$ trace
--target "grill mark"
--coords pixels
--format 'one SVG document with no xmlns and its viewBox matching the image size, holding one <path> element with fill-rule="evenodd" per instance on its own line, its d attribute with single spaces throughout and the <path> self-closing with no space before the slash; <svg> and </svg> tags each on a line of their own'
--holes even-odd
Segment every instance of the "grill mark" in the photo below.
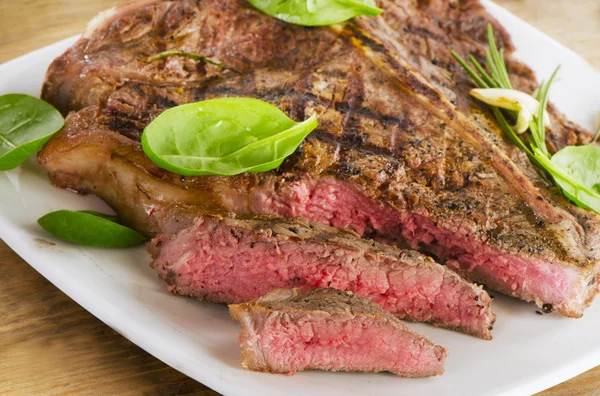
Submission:
<svg viewBox="0 0 600 396">
<path fill-rule="evenodd" d="M 332 134 L 319 128 L 318 128 L 306 137 L 308 142 L 317 140 L 327 144 L 339 147 L 341 151 L 349 152 L 352 151 L 367 155 L 374 155 L 384 157 L 390 161 L 398 162 L 398 160 L 394 154 L 389 148 L 377 146 L 365 143 L 358 145 L 356 145 L 354 141 L 350 140 L 344 135 L 340 136 Z"/>
<path fill-rule="evenodd" d="M 288 110 L 290 118 L 298 120 L 304 119 L 307 117 L 306 110 L 307 105 L 311 102 L 317 102 L 322 103 L 323 99 L 318 96 L 311 91 L 313 84 L 313 75 L 315 74 L 310 71 L 305 71 L 300 77 L 297 83 L 289 90 L 285 96 L 290 99 L 290 104 Z"/>
<path fill-rule="evenodd" d="M 134 121 L 128 118 L 112 115 L 114 116 L 109 117 L 106 123 L 107 127 L 125 136 L 138 141 L 141 139 L 141 133 Z"/>
<path fill-rule="evenodd" d="M 369 48 L 374 52 L 381 54 L 385 57 L 386 64 L 393 69 L 399 71 L 396 76 L 406 76 L 404 80 L 397 79 L 393 80 L 398 84 L 402 85 L 403 89 L 411 93 L 416 93 L 424 96 L 434 105 L 441 101 L 440 94 L 435 91 L 429 86 L 419 81 L 414 74 L 409 71 L 406 67 L 402 65 L 391 55 L 389 50 L 383 44 L 378 42 L 375 38 L 371 38 L 356 25 L 353 23 L 347 23 L 345 26 L 347 30 L 342 32 L 343 36 L 359 41 L 360 45 L 349 43 L 355 47 L 365 46 Z"/>
<path fill-rule="evenodd" d="M 369 119 L 380 121 L 383 126 L 397 125 L 399 127 L 404 131 L 411 131 L 415 129 L 415 125 L 410 119 L 403 117 L 399 117 L 393 116 L 386 114 L 382 114 L 374 111 L 368 107 L 358 107 L 351 110 L 356 114 Z M 340 112 L 344 112 L 349 111 L 349 104 L 344 102 L 336 102 L 334 105 L 335 110 Z"/>
<path fill-rule="evenodd" d="M 344 25 L 345 29 L 341 34 L 346 40 L 353 38 L 360 40 L 362 44 L 368 47 L 375 52 L 381 53 L 385 53 L 387 51 L 384 45 L 381 43 L 363 33 L 363 31 L 354 22 L 349 22 Z"/>
<path fill-rule="evenodd" d="M 360 119 L 356 114 L 354 110 L 361 107 L 364 101 L 364 85 L 359 73 L 361 68 L 354 65 L 350 65 L 350 83 L 342 96 L 341 101 L 347 104 L 347 110 L 344 114 L 344 117 L 342 125 L 342 133 L 350 140 L 358 140 L 359 145 L 362 145 L 366 136 L 361 133 Z"/>
<path fill-rule="evenodd" d="M 161 108 L 169 108 L 174 107 L 178 105 L 178 103 L 169 98 L 154 93 L 149 97 L 147 102 L 150 104 L 156 105 Z"/>
<path fill-rule="evenodd" d="M 334 105 L 335 110 L 341 113 L 352 113 L 359 118 L 362 117 L 378 121 L 384 126 L 396 125 L 404 131 L 414 130 L 415 125 L 410 119 L 377 112 L 366 106 L 362 106 L 363 98 L 361 93 L 361 99 L 352 105 L 342 97 L 336 98 Z M 301 93 L 294 87 L 278 86 L 269 91 L 265 91 L 253 96 L 269 102 L 277 102 L 287 97 L 294 105 L 292 111 L 301 116 L 296 119 L 304 118 L 304 110 L 308 102 L 330 103 L 332 98 L 320 96 L 308 90 Z M 231 86 L 227 85 L 214 87 L 209 85 L 188 89 L 190 93 L 189 97 L 194 101 L 200 101 L 212 96 L 245 95 L 254 91 L 256 76 L 252 75 L 247 77 L 243 86 Z M 162 109 L 166 109 L 180 104 L 169 97 L 169 93 L 176 91 L 174 86 L 172 91 L 161 93 L 152 90 L 152 97 L 148 100 L 144 87 L 153 88 L 151 84 L 139 83 L 133 83 L 128 86 L 147 102 L 156 105 Z M 128 120 L 125 114 L 119 114 L 120 118 L 112 124 L 109 121 L 109 126 L 115 125 L 115 130 L 125 127 L 135 128 L 135 122 L 141 120 Z M 310 87 L 310 80 L 312 73 L 307 73 L 305 78 L 307 82 L 306 87 Z M 357 78 L 356 84 L 361 83 Z M 353 125 L 347 125 L 348 129 Z"/>
<path fill-rule="evenodd" d="M 351 112 L 358 116 L 378 121 L 384 126 L 396 125 L 404 131 L 409 131 L 414 130 L 415 124 L 409 119 L 405 117 L 400 117 L 379 113 L 368 107 L 357 105 L 353 107 L 341 97 L 333 103 L 335 110 L 341 113 Z M 287 96 L 295 101 L 302 103 L 314 102 L 327 103 L 331 103 L 331 98 L 322 97 L 310 91 L 300 93 L 295 88 L 291 88 L 285 91 L 282 87 L 278 87 L 273 90 L 264 92 L 256 96 L 263 100 L 270 102 L 275 102 Z M 229 89 L 228 93 L 243 94 L 242 90 L 234 92 Z M 212 95 L 215 91 L 210 92 Z"/>
</svg>

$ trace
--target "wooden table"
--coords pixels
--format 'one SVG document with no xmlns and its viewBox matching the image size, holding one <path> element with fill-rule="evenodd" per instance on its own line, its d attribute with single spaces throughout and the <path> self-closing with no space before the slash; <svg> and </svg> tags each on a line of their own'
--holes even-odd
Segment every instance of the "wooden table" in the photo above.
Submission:
<svg viewBox="0 0 600 396">
<path fill-rule="evenodd" d="M 0 395 L 60 394 L 183 395 L 216 395 L 218 394 L 160 362 L 121 336 L 87 312 L 43 278 L 0 241 Z M 88 20 L 100 11 L 120 2 L 115 0 L 0 0 L 0 63 L 82 31 Z M 600 69 L 600 0 L 495 0 L 500 4 L 588 59 L 595 66 Z M 600 394 L 600 366 L 590 371 L 540 394 L 544 396 L 588 396 Z"/>
</svg>

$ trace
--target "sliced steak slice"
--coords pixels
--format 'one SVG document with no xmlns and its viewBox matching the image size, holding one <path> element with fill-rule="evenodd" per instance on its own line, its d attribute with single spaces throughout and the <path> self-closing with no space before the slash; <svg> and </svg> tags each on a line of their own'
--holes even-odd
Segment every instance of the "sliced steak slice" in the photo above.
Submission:
<svg viewBox="0 0 600 396">
<path fill-rule="evenodd" d="M 251 302 L 229 306 L 231 316 L 243 326 L 239 336 L 241 348 L 241 366 L 248 370 L 288 374 L 310 369 L 336 371 L 391 372 L 402 377 L 425 377 L 443 374 L 447 350 L 411 331 L 397 319 L 369 300 L 351 293 L 333 289 L 316 289 L 306 293 L 296 289 L 277 289 Z"/>
<path fill-rule="evenodd" d="M 102 196 L 129 224 L 150 235 L 179 228 L 178 223 L 189 224 L 195 216 L 179 217 L 168 214 L 178 207 L 195 206 L 197 214 L 205 209 L 306 218 L 365 234 L 398 238 L 413 248 L 433 254 L 466 277 L 503 292 L 571 316 L 579 317 L 598 291 L 599 216 L 569 204 L 555 188 L 545 185 L 525 158 L 493 134 L 498 130 L 486 114 L 467 114 L 468 102 L 463 88 L 430 81 L 443 72 L 424 69 L 421 60 L 430 55 L 424 44 L 435 44 L 427 38 L 437 25 L 450 37 L 462 37 L 467 45 L 456 49 L 463 51 L 481 47 L 486 20 L 474 1 L 458 2 L 476 11 L 474 19 L 457 17 L 461 25 L 448 29 L 440 16 L 450 12 L 443 1 L 417 2 L 390 1 L 383 18 L 358 18 L 352 22 L 323 29 L 307 29 L 269 18 L 237 0 L 160 2 L 115 14 L 83 38 L 50 68 L 43 97 L 67 110 L 90 106 L 68 117 L 66 128 L 49 142 L 39 156 L 55 185 Z M 297 121 L 317 113 L 321 125 L 277 171 L 226 178 L 210 177 L 184 178 L 160 170 L 145 157 L 137 141 L 144 127 L 164 109 L 177 104 L 224 96 L 249 96 L 272 102 Z M 238 73 L 176 57 L 149 64 L 142 60 L 165 49 L 182 49 L 210 55 L 232 66 Z M 407 44 L 396 34 L 404 22 L 419 38 Z M 573 141 L 569 125 L 556 121 L 566 140 Z M 400 13 L 396 8 L 408 10 L 409 17 L 392 22 L 391 15 Z M 445 73 L 458 82 L 461 77 L 449 67 Z M 428 30 L 416 29 L 415 15 Z M 431 50 L 436 57 L 442 52 L 442 44 Z"/>
<path fill-rule="evenodd" d="M 194 224 L 169 237 L 161 235 L 152 241 L 153 265 L 159 276 L 169 284 L 169 289 L 174 293 L 221 303 L 238 303 L 255 299 L 276 288 L 298 287 L 307 289 L 327 287 L 350 291 L 370 299 L 395 316 L 412 321 L 431 322 L 436 325 L 462 331 L 486 339 L 491 339 L 490 333 L 495 316 L 490 309 L 491 298 L 482 288 L 464 280 L 451 270 L 416 252 L 403 250 L 362 239 L 353 233 L 318 224 L 313 224 L 301 219 L 237 219 L 212 215 L 206 215 L 197 219 Z"/>
</svg>

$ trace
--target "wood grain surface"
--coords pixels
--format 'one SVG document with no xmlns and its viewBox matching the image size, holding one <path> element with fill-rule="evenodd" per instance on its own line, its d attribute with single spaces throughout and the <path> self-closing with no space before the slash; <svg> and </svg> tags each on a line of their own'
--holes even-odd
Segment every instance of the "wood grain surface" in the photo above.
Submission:
<svg viewBox="0 0 600 396">
<path fill-rule="evenodd" d="M 103 395 L 219 395 L 213 391 L 167 366 L 131 343 L 76 304 L 36 272 L 0 241 L 0 395 L 65 395 L 80 394 Z M 121 2 L 116 0 L 0 0 L 0 63 L 80 32 L 97 12 Z M 581 55 L 600 70 L 600 0 L 497 0 L 498 3 Z M 600 395 L 600 366 L 571 380 L 539 394 L 538 396 L 585 396 Z"/>
</svg>

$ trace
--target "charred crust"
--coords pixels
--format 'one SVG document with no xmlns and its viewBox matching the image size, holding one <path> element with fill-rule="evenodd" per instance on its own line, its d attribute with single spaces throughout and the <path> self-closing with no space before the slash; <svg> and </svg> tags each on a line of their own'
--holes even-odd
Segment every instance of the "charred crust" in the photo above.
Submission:
<svg viewBox="0 0 600 396">
<path fill-rule="evenodd" d="M 166 96 L 160 95 L 155 93 L 148 99 L 148 103 L 154 105 L 156 105 L 161 108 L 169 108 L 177 106 L 178 104 L 177 102 L 173 100 Z"/>
<path fill-rule="evenodd" d="M 339 165 L 338 169 L 339 173 L 348 175 L 352 176 L 356 176 L 361 175 L 361 170 L 357 168 L 355 168 L 345 163 Z"/>
<path fill-rule="evenodd" d="M 170 269 L 167 269 L 166 273 L 163 279 L 168 285 L 172 286 L 176 285 L 176 282 L 178 275 L 175 271 L 169 268 Z M 164 264 L 168 266 L 168 263 Z"/>
<path fill-rule="evenodd" d="M 241 239 L 241 238 L 240 234 L 239 236 L 235 229 L 231 228 L 230 229 L 230 233 L 233 238 L 239 243 Z"/>
<path fill-rule="evenodd" d="M 368 47 L 375 52 L 385 53 L 386 51 L 385 46 L 374 39 L 366 35 L 353 23 L 347 23 L 346 26 L 347 30 L 346 30 L 344 35 L 360 40 L 362 44 Z"/>
</svg>

